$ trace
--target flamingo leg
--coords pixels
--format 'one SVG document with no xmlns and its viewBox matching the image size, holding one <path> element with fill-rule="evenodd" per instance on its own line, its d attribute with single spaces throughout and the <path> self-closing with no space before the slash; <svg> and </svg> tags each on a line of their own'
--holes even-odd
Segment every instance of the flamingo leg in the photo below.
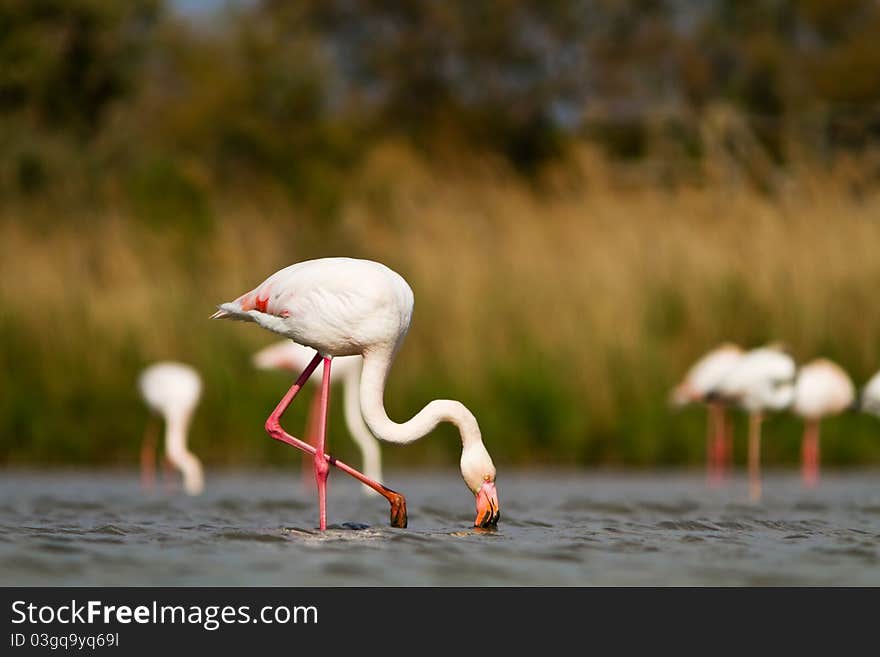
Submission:
<svg viewBox="0 0 880 657">
<path fill-rule="evenodd" d="M 706 449 L 706 482 L 710 487 L 714 485 L 714 470 L 713 439 L 714 421 L 711 403 L 707 409 Z"/>
<path fill-rule="evenodd" d="M 272 438 L 313 455 L 317 454 L 317 448 L 286 433 L 280 425 L 280 420 L 286 410 L 316 368 L 322 357 L 317 352 L 313 359 L 276 407 L 265 423 L 265 429 Z M 323 458 L 326 462 L 348 474 L 377 492 L 387 500 L 391 507 L 390 521 L 392 526 L 402 528 L 407 526 L 407 517 L 405 500 L 404 496 L 367 477 L 353 468 L 329 455 L 323 453 Z M 329 382 L 329 376 L 325 380 Z"/>
<path fill-rule="evenodd" d="M 750 500 L 754 502 L 760 501 L 762 494 L 760 454 L 761 431 L 762 415 L 759 413 L 751 413 L 749 416 L 749 433 L 748 456 L 749 484 L 749 492 Z"/>
<path fill-rule="evenodd" d="M 708 461 L 708 481 L 710 486 L 714 487 L 719 485 L 723 474 L 724 462 L 724 417 L 723 408 L 718 402 L 711 402 L 709 406 L 709 418 L 707 438 Z"/>
<path fill-rule="evenodd" d="M 162 459 L 162 474 L 163 486 L 166 492 L 171 492 L 176 489 L 175 474 L 175 467 L 166 454 Z"/>
<path fill-rule="evenodd" d="M 809 487 L 815 487 L 819 479 L 819 462 L 820 458 L 819 439 L 820 435 L 819 428 L 819 421 L 814 419 L 808 419 L 805 424 L 805 429 L 802 442 L 802 481 L 804 486 Z"/>
<path fill-rule="evenodd" d="M 326 487 L 330 467 L 325 457 L 325 449 L 327 422 L 327 414 L 329 403 L 330 373 L 332 362 L 331 358 L 323 358 L 324 368 L 320 396 L 320 405 L 317 423 L 317 436 L 316 451 L 314 455 L 314 472 L 318 490 L 320 522 L 320 531 L 326 530 Z"/>
<path fill-rule="evenodd" d="M 154 420 L 151 417 L 146 426 L 140 451 L 141 483 L 143 489 L 150 491 L 154 489 L 156 477 L 156 447 L 158 427 Z"/>
<path fill-rule="evenodd" d="M 312 396 L 306 427 L 306 441 L 314 447 L 317 443 L 318 421 L 321 409 L 321 397 L 319 393 Z M 313 467 L 305 458 L 302 462 L 302 480 L 303 488 L 311 490 L 311 480 L 313 476 Z"/>
<path fill-rule="evenodd" d="M 732 469 L 733 459 L 733 438 L 734 430 L 732 417 L 727 411 L 726 407 L 722 406 L 721 412 L 722 416 L 724 437 L 723 436 L 724 454 L 724 462 L 725 474 L 729 474 Z"/>
</svg>

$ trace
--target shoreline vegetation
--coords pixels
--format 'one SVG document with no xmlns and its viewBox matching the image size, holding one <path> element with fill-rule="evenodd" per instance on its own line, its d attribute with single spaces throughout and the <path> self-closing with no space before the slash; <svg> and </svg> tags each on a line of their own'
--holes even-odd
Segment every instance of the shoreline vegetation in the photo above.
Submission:
<svg viewBox="0 0 880 657">
<path fill-rule="evenodd" d="M 139 369 L 154 359 L 179 359 L 197 366 L 206 380 L 206 393 L 193 425 L 192 445 L 209 464 L 274 463 L 280 456 L 262 432 L 262 422 L 290 382 L 284 374 L 254 371 L 249 356 L 272 339 L 234 324 L 214 326 L 207 319 L 216 304 L 281 267 L 302 259 L 343 254 L 383 261 L 407 277 L 417 296 L 413 327 L 393 369 L 386 398 L 392 417 L 405 419 L 434 397 L 459 398 L 475 412 L 494 457 L 507 464 L 656 465 L 698 464 L 703 457 L 704 413 L 697 409 L 675 412 L 666 405 L 669 390 L 701 352 L 727 339 L 748 347 L 781 339 L 801 363 L 819 355 L 837 360 L 860 386 L 880 365 L 880 307 L 876 302 L 876 283 L 880 278 L 880 194 L 856 191 L 845 170 L 789 173 L 783 192 L 769 196 L 746 184 L 720 183 L 671 189 L 633 181 L 588 144 L 575 149 L 572 159 L 538 186 L 479 157 L 447 169 L 399 143 L 377 147 L 347 179 L 344 198 L 333 218 L 317 223 L 309 212 L 270 194 L 228 200 L 213 194 L 207 222 L 182 231 L 185 215 L 172 224 L 148 222 L 128 208 L 5 208 L 0 215 L 0 330 L 4 368 L 12 377 L 0 400 L 2 463 L 126 463 L 135 457 L 146 416 L 134 384 Z M 848 415 L 823 422 L 823 458 L 829 466 L 880 463 L 880 426 L 872 417 Z M 444 428 L 404 450 L 385 447 L 389 463 L 452 463 L 457 447 L 453 431 Z M 797 461 L 800 423 L 783 413 L 768 422 L 765 455 L 770 465 Z M 330 426 L 335 452 L 341 458 L 353 456 L 336 402 Z M 294 405 L 286 421 L 294 432 L 303 426 L 306 404 Z"/>
<path fill-rule="evenodd" d="M 473 411 L 498 465 L 697 466 L 704 458 L 705 414 L 700 409 L 670 410 L 668 392 L 700 354 L 726 340 L 748 347 L 781 340 L 800 363 L 822 355 L 838 362 L 860 387 L 880 366 L 880 74 L 880 4 L 872 0 L 781 2 L 589 2 L 450 2 L 374 3 L 257 0 L 186 20 L 162 0 L 0 2 L 0 365 L 7 376 L 0 392 L 0 465 L 134 464 L 147 414 L 134 385 L 139 370 L 156 359 L 182 360 L 200 369 L 206 390 L 192 427 L 192 447 L 208 465 L 282 464 L 298 461 L 263 434 L 263 422 L 291 382 L 284 373 L 255 371 L 249 357 L 273 337 L 208 320 L 216 305 L 298 260 L 342 254 L 378 260 L 401 272 L 416 293 L 412 328 L 390 376 L 385 402 L 393 419 L 405 420 L 432 398 L 458 398 Z M 830 466 L 880 465 L 880 421 L 849 414 L 823 422 L 822 461 Z M 460 449 L 453 428 L 445 427 L 406 448 L 384 446 L 387 464 L 451 465 Z M 798 462 L 801 423 L 783 413 L 767 421 L 763 455 L 769 466 Z M 335 391 L 329 436 L 333 455 L 356 460 Z M 307 403 L 295 403 L 284 419 L 293 434 L 303 431 Z M 744 440 L 737 440 L 736 459 L 743 462 Z"/>
</svg>

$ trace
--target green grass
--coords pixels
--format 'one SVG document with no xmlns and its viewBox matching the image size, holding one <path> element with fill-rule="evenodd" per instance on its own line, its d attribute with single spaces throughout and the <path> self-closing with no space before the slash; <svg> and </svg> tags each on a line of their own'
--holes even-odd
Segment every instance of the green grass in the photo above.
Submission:
<svg viewBox="0 0 880 657">
<path fill-rule="evenodd" d="M 717 181 L 673 191 L 631 182 L 585 150 L 535 188 L 487 160 L 432 167 L 402 148 L 390 145 L 378 149 L 352 177 L 331 219 L 298 210 L 269 193 L 230 199 L 218 190 L 200 197 L 180 175 L 159 163 L 139 181 L 130 199 L 89 207 L 30 203 L 4 209 L 0 217 L 0 362 L 6 375 L 0 398 L 0 462 L 5 464 L 134 463 L 147 413 L 135 391 L 138 370 L 155 359 L 177 359 L 196 365 L 206 381 L 204 400 L 193 422 L 192 445 L 211 464 L 283 463 L 297 458 L 263 434 L 263 421 L 290 383 L 291 375 L 252 370 L 250 354 L 276 338 L 253 325 L 208 321 L 216 303 L 233 298 L 282 266 L 311 257 L 350 255 L 384 261 L 406 277 L 417 296 L 413 327 L 393 369 L 386 398 L 391 418 L 405 420 L 433 397 L 461 399 L 476 414 L 495 461 L 506 464 L 694 465 L 703 459 L 705 417 L 697 408 L 673 413 L 666 405 L 668 391 L 700 353 L 727 339 L 748 347 L 782 339 L 801 361 L 823 355 L 839 361 L 859 385 L 880 367 L 880 258 L 880 198 L 875 194 L 850 195 L 845 177 L 800 170 L 776 198 Z M 880 420 L 848 414 L 825 422 L 822 447 L 827 464 L 880 464 Z M 453 428 L 445 427 L 411 446 L 385 448 L 389 463 L 455 464 L 460 446 Z M 770 465 L 797 461 L 800 423 L 783 414 L 765 425 L 765 456 Z M 331 416 L 331 451 L 342 459 L 359 460 L 344 433 L 339 398 Z M 284 423 L 301 434 L 307 404 L 296 403 Z M 737 454 L 742 461 L 745 427 L 739 420 Z"/>
</svg>

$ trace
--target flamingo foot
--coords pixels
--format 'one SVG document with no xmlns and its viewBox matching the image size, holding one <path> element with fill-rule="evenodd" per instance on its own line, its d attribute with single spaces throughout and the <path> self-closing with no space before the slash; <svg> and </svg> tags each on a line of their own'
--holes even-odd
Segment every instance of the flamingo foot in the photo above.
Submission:
<svg viewBox="0 0 880 657">
<path fill-rule="evenodd" d="M 390 503 L 390 526 L 398 528 L 406 528 L 408 523 L 408 518 L 407 514 L 405 497 L 398 493 L 388 490 L 389 494 L 388 499 Z"/>
</svg>

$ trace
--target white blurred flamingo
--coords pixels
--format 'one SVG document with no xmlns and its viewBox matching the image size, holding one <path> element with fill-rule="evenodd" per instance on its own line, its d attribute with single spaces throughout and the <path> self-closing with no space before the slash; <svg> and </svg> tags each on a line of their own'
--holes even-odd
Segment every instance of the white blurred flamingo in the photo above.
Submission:
<svg viewBox="0 0 880 657">
<path fill-rule="evenodd" d="M 845 371 L 832 361 L 825 359 L 817 359 L 800 368 L 797 378 L 792 408 L 795 413 L 804 419 L 805 427 L 802 442 L 802 481 L 808 488 L 818 484 L 820 455 L 819 447 L 820 431 L 820 422 L 823 417 L 839 414 L 853 405 L 855 394 L 854 385 Z"/>
<path fill-rule="evenodd" d="M 191 366 L 174 362 L 160 362 L 147 367 L 139 376 L 139 386 L 142 396 L 149 408 L 163 418 L 165 425 L 164 453 L 167 461 L 182 473 L 185 491 L 191 495 L 199 495 L 205 486 L 201 461 L 187 449 L 187 434 L 191 418 L 200 398 L 202 384 L 198 374 Z M 154 478 L 155 442 L 151 435 L 146 433 L 141 453 L 142 480 L 147 487 L 152 487 Z"/>
<path fill-rule="evenodd" d="M 796 367 L 794 360 L 780 349 L 771 346 L 755 349 L 746 353 L 735 367 L 724 377 L 719 386 L 717 392 L 722 398 L 737 403 L 749 414 L 748 468 L 749 472 L 749 489 L 750 499 L 757 502 L 761 497 L 761 474 L 760 461 L 761 423 L 766 412 L 783 410 L 793 402 Z"/>
<path fill-rule="evenodd" d="M 331 386 L 335 383 L 341 383 L 343 387 L 344 405 L 344 417 L 348 431 L 361 451 L 364 475 L 376 481 L 382 481 L 381 453 L 378 441 L 370 432 L 365 423 L 361 414 L 359 389 L 363 360 L 360 355 L 334 357 L 330 381 Z M 314 350 L 289 340 L 284 340 L 268 346 L 256 353 L 253 358 L 254 365 L 261 369 L 280 369 L 294 372 L 298 374 L 307 368 L 314 355 Z M 307 422 L 307 441 L 314 446 L 316 439 L 315 433 L 320 410 L 320 394 L 315 394 L 312 399 L 312 403 Z M 323 376 L 320 371 L 309 380 L 320 390 Z M 370 486 L 363 485 L 362 490 L 369 495 L 378 495 Z M 303 464 L 308 465 L 304 459 Z"/>
<path fill-rule="evenodd" d="M 476 502 L 477 515 L 473 525 L 480 527 L 495 525 L 500 515 L 495 479 L 496 469 L 484 445 L 479 427 L 473 414 L 458 401 L 434 400 L 407 422 L 397 423 L 389 418 L 384 407 L 383 396 L 386 379 L 396 354 L 409 329 L 414 303 L 412 290 L 400 275 L 380 263 L 347 258 L 324 258 L 295 264 L 276 272 L 255 288 L 231 302 L 222 304 L 212 317 L 248 320 L 316 350 L 312 360 L 266 421 L 266 429 L 271 437 L 313 455 L 319 502 L 320 530 L 326 529 L 326 484 L 330 464 L 341 469 L 383 495 L 391 504 L 391 525 L 406 527 L 405 498 L 325 453 L 326 424 L 332 357 L 362 355 L 364 360 L 360 389 L 362 415 L 372 433 L 380 439 L 398 443 L 409 443 L 427 434 L 444 420 L 456 424 L 462 441 L 461 473 Z M 324 371 L 316 448 L 286 433 L 280 425 L 280 418 L 322 359 Z"/>
<path fill-rule="evenodd" d="M 701 403 L 707 405 L 707 441 L 706 445 L 707 479 L 710 485 L 718 485 L 728 466 L 732 451 L 732 428 L 728 425 L 725 401 L 712 395 L 724 378 L 739 362 L 743 355 L 742 349 L 734 344 L 726 343 L 707 353 L 691 366 L 684 378 L 674 389 L 671 396 L 673 403 L 680 406 L 689 403 Z"/>
<path fill-rule="evenodd" d="M 880 417 L 880 372 L 877 372 L 868 382 L 861 391 L 859 402 L 859 409 L 870 414 Z"/>
</svg>

